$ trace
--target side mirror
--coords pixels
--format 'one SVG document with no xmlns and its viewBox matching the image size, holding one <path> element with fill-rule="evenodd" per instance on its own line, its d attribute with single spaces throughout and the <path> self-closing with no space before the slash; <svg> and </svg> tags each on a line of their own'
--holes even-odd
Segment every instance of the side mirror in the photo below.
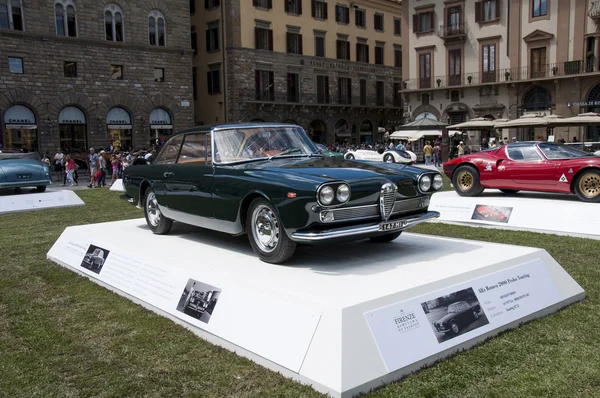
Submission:
<svg viewBox="0 0 600 398">
<path fill-rule="evenodd" d="M 600 150 L 595 152 L 594 151 L 594 156 L 599 157 L 600 157 Z"/>
</svg>

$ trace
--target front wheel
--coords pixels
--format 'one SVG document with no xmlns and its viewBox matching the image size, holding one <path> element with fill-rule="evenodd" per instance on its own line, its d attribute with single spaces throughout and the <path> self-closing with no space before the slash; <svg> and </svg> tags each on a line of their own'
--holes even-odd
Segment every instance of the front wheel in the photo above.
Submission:
<svg viewBox="0 0 600 398">
<path fill-rule="evenodd" d="M 44 192 L 45 192 L 47 187 L 45 186 L 37 186 L 36 188 L 37 192 L 43 193 Z"/>
<path fill-rule="evenodd" d="M 473 315 L 475 319 L 478 319 L 479 317 L 479 312 L 477 310 L 473 310 Z"/>
<path fill-rule="evenodd" d="M 484 187 L 480 183 L 479 172 L 473 167 L 468 165 L 464 165 L 457 168 L 453 174 L 452 181 L 454 187 L 457 193 L 461 196 L 478 196 L 484 191 Z"/>
<path fill-rule="evenodd" d="M 148 227 L 151 229 L 154 234 L 167 234 L 171 230 L 173 222 L 172 220 L 165 217 L 160 210 L 155 194 L 152 188 L 148 188 L 145 194 L 144 201 L 144 212 Z"/>
<path fill-rule="evenodd" d="M 600 203 L 600 171 L 596 170 L 585 170 L 577 177 L 574 186 L 574 190 L 579 199 L 586 202 L 591 202 Z"/>
<path fill-rule="evenodd" d="M 398 231 L 400 232 L 396 232 L 388 234 L 373 237 L 369 238 L 372 242 L 381 243 L 387 243 L 392 241 L 396 239 L 401 235 L 402 231 Z"/>
<path fill-rule="evenodd" d="M 346 157 L 346 159 L 350 160 L 354 160 L 355 158 L 355 156 L 351 154 L 347 154 Z"/>
<path fill-rule="evenodd" d="M 458 325 L 455 321 L 452 321 L 451 326 L 451 330 L 454 334 L 458 334 L 460 331 L 460 329 Z"/>
<path fill-rule="evenodd" d="M 248 209 L 246 221 L 246 231 L 248 235 L 250 243 L 254 251 L 259 257 L 264 262 L 276 264 L 282 263 L 291 258 L 295 251 L 297 245 L 287 235 L 279 219 L 276 211 L 272 204 L 264 199 L 260 198 L 253 201 Z"/>
<path fill-rule="evenodd" d="M 384 162 L 389 163 L 395 163 L 395 160 L 393 155 L 391 154 L 386 154 L 384 157 Z"/>
</svg>

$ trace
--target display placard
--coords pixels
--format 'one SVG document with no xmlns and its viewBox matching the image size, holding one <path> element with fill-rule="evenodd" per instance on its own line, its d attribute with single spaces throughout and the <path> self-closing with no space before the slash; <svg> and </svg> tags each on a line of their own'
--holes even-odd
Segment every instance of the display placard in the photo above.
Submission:
<svg viewBox="0 0 600 398">
<path fill-rule="evenodd" d="M 72 191 L 66 190 L 64 191 L 58 191 L 41 193 L 9 195 L 5 196 L 0 196 L 0 214 L 5 213 L 25 211 L 61 207 L 78 206 L 86 204 Z"/>
<path fill-rule="evenodd" d="M 382 358 L 389 372 L 402 368 L 535 313 L 561 301 L 562 297 L 541 260 L 537 260 L 488 275 L 482 278 L 434 292 L 423 296 L 365 313 L 365 317 L 373 335 Z"/>
</svg>

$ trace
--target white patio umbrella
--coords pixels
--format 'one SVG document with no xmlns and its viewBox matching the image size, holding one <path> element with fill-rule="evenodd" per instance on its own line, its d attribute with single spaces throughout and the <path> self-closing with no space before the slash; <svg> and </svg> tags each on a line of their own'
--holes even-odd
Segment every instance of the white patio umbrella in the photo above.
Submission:
<svg viewBox="0 0 600 398">
<path fill-rule="evenodd" d="M 553 123 L 561 117 L 555 115 L 551 115 L 546 117 L 542 116 L 534 115 L 524 115 L 517 119 L 507 121 L 503 122 L 502 121 L 498 121 L 494 124 L 494 128 L 499 129 L 508 128 L 531 127 L 544 127 L 548 126 Z"/>
<path fill-rule="evenodd" d="M 558 119 L 553 121 L 552 125 L 557 127 L 568 126 L 585 126 L 600 125 L 600 114 L 591 112 L 587 113 L 583 113 L 573 117 L 563 118 Z"/>
<path fill-rule="evenodd" d="M 490 119 L 484 118 L 475 118 L 465 122 L 454 125 L 448 126 L 447 129 L 458 130 L 485 130 L 494 128 L 495 121 Z"/>
</svg>

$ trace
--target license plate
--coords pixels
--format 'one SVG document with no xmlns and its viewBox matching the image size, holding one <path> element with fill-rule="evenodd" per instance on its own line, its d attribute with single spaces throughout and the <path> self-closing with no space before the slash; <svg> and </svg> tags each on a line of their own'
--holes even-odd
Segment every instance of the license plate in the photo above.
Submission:
<svg viewBox="0 0 600 398">
<path fill-rule="evenodd" d="M 406 221 L 393 221 L 395 222 L 391 222 L 380 224 L 379 229 L 381 231 L 388 231 L 400 229 L 406 226 Z"/>
<path fill-rule="evenodd" d="M 31 178 L 31 174 L 20 174 L 16 176 L 18 177 L 16 178 L 21 179 L 27 179 Z"/>
</svg>

